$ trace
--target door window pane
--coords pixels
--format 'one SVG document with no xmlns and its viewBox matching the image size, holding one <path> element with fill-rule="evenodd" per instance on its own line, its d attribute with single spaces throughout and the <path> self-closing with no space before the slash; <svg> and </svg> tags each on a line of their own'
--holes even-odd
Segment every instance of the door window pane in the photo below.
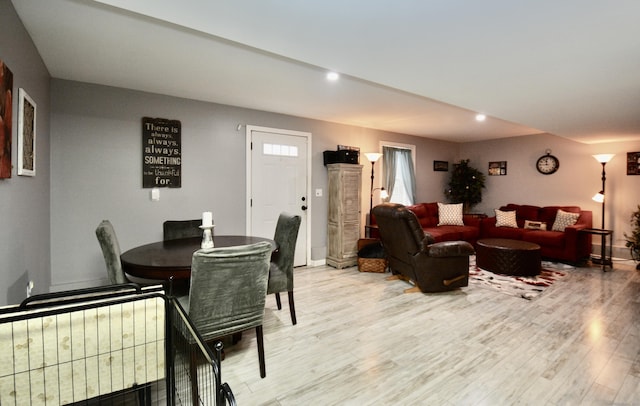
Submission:
<svg viewBox="0 0 640 406">
<path fill-rule="evenodd" d="M 272 144 L 264 143 L 263 146 L 263 155 L 269 155 L 282 156 L 297 157 L 298 155 L 298 146 L 288 145 Z"/>
</svg>

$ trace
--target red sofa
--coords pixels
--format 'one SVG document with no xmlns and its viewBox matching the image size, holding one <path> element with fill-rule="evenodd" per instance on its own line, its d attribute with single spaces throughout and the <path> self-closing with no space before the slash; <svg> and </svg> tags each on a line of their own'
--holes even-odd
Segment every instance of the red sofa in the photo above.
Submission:
<svg viewBox="0 0 640 406">
<path fill-rule="evenodd" d="M 476 241 L 480 238 L 480 234 L 481 228 L 480 224 L 481 220 L 477 215 L 463 214 L 463 220 L 464 226 L 460 226 L 448 225 L 438 226 L 439 220 L 437 202 L 431 203 L 420 203 L 406 207 L 417 215 L 418 220 L 424 231 L 432 236 L 436 242 L 451 241 L 466 241 L 475 246 Z M 376 238 L 380 238 L 375 228 L 371 233 L 371 237 Z M 371 222 L 372 226 L 376 224 L 374 215 L 372 217 Z"/>
<path fill-rule="evenodd" d="M 439 220 L 437 203 L 421 203 L 406 207 L 415 213 L 424 231 L 432 235 L 436 242 L 463 240 L 475 245 L 478 239 L 485 238 L 502 238 L 520 240 L 536 243 L 541 246 L 541 257 L 566 262 L 577 263 L 590 256 L 591 250 L 591 235 L 584 233 L 579 233 L 578 230 L 592 227 L 592 212 L 582 210 L 577 206 L 552 206 L 542 207 L 526 205 L 509 204 L 498 209 L 504 211 L 515 211 L 518 228 L 504 227 L 496 227 L 496 218 L 467 214 L 463 215 L 464 226 L 437 226 Z M 558 209 L 568 212 L 581 213 L 575 225 L 567 227 L 564 232 L 551 231 Z M 525 220 L 546 222 L 548 230 L 544 231 L 524 228 Z M 370 235 L 374 238 L 379 238 L 378 230 L 372 229 Z M 374 215 L 371 220 L 372 225 L 376 224 Z"/>
<path fill-rule="evenodd" d="M 482 220 L 480 233 L 482 238 L 503 238 L 527 241 L 541 245 L 541 257 L 567 262 L 577 263 L 590 256 L 591 250 L 591 235 L 577 232 L 578 230 L 592 227 L 592 212 L 583 210 L 577 206 L 551 206 L 541 207 L 529 205 L 508 204 L 498 209 L 502 211 L 515 211 L 518 228 L 506 227 L 496 227 L 496 217 L 489 217 Z M 566 227 L 563 232 L 551 230 L 559 208 L 566 212 L 580 214 L 575 225 Z M 545 222 L 548 230 L 525 229 L 525 220 Z"/>
</svg>

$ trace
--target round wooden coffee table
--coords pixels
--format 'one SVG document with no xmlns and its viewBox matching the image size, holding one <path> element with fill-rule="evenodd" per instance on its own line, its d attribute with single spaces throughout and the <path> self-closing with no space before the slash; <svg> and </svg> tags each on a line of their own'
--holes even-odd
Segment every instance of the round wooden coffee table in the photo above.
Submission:
<svg viewBox="0 0 640 406">
<path fill-rule="evenodd" d="M 482 239 L 477 241 L 476 258 L 476 265 L 480 268 L 488 271 L 507 275 L 522 276 L 534 276 L 540 274 L 541 270 L 541 259 L 540 246 L 534 243 L 517 240 L 492 238 L 493 239 Z"/>
</svg>

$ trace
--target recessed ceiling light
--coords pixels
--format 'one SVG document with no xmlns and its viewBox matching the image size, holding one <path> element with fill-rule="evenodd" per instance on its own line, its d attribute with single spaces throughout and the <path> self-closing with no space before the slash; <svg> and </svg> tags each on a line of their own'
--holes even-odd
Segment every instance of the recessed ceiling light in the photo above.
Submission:
<svg viewBox="0 0 640 406">
<path fill-rule="evenodd" d="M 328 72 L 326 76 L 327 80 L 332 81 L 337 81 L 339 78 L 339 74 L 335 72 Z"/>
<path fill-rule="evenodd" d="M 486 120 L 486 115 L 484 114 L 477 114 L 475 117 L 476 121 L 482 122 Z"/>
</svg>

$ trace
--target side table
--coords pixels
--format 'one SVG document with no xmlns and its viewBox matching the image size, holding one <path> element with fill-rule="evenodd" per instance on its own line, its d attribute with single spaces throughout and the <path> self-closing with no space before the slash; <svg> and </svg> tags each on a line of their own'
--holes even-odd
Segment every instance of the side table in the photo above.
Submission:
<svg viewBox="0 0 640 406">
<path fill-rule="evenodd" d="M 365 224 L 365 238 L 372 238 L 379 239 L 380 237 L 379 233 L 379 229 L 377 225 L 371 225 L 367 224 L 366 226 Z"/>
<path fill-rule="evenodd" d="M 601 264 L 602 268 L 602 271 L 606 271 L 606 266 L 608 265 L 612 268 L 611 252 L 612 242 L 612 236 L 613 230 L 593 228 L 580 229 L 579 232 L 586 233 L 592 235 L 597 235 L 601 237 L 601 253 L 599 258 L 595 257 L 592 257 L 592 262 L 597 264 Z M 609 254 L 607 258 L 606 245 L 606 239 L 608 235 L 610 241 L 610 245 Z"/>
</svg>

